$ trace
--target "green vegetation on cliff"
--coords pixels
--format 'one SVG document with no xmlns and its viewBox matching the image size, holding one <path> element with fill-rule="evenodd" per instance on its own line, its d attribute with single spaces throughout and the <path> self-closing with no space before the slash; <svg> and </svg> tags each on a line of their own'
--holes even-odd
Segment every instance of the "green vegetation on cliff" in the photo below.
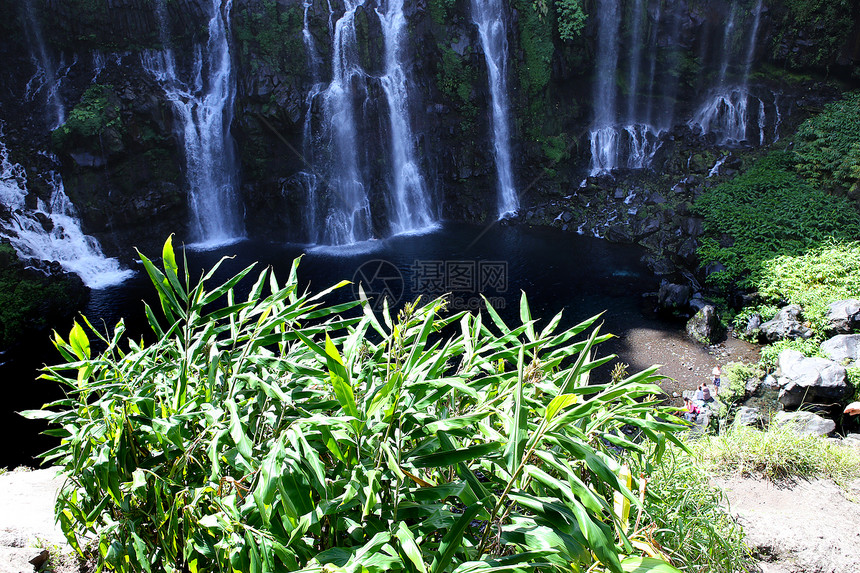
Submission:
<svg viewBox="0 0 860 573">
<path fill-rule="evenodd" d="M 714 285 L 726 289 L 736 287 L 757 290 L 767 289 L 769 278 L 768 271 L 775 263 L 768 263 L 780 256 L 797 257 L 823 245 L 827 241 L 851 241 L 860 235 L 860 214 L 845 197 L 835 197 L 810 185 L 793 171 L 794 155 L 784 151 L 775 151 L 758 161 L 748 170 L 732 180 L 707 191 L 695 204 L 696 211 L 704 217 L 707 235 L 701 242 L 699 257 L 704 265 L 716 261 L 725 265 L 726 270 L 712 274 L 709 279 Z"/>
<path fill-rule="evenodd" d="M 77 105 L 69 112 L 67 122 L 52 132 L 52 144 L 56 150 L 66 150 L 70 147 L 82 142 L 88 142 L 94 144 L 93 149 L 98 150 L 102 145 L 106 146 L 108 151 L 119 151 L 122 147 L 122 136 L 124 128 L 120 111 L 120 102 L 111 85 L 93 84 L 87 88 Z M 109 137 L 103 137 L 107 132 L 111 132 Z"/>
<path fill-rule="evenodd" d="M 242 54 L 254 72 L 264 63 L 274 72 L 285 75 L 304 73 L 307 68 L 307 57 L 302 39 L 303 15 L 300 5 L 296 4 L 284 7 L 274 0 L 262 0 L 261 9 L 247 5 L 237 10 L 234 19 L 234 31 Z"/>
<path fill-rule="evenodd" d="M 848 192 L 853 199 L 860 198 L 860 92 L 852 92 L 844 95 L 842 100 L 830 104 L 818 115 L 805 121 L 800 127 L 795 137 L 794 151 L 797 155 L 797 171 L 801 174 L 814 186 L 841 192 Z"/>
<path fill-rule="evenodd" d="M 772 45 L 773 55 L 778 59 L 782 59 L 792 68 L 821 68 L 826 69 L 837 60 L 842 50 L 846 48 L 854 29 L 855 3 L 851 0 L 785 0 L 774 4 L 772 12 L 775 23 Z"/>
<path fill-rule="evenodd" d="M 63 278 L 43 276 L 36 271 L 27 271 L 19 260 L 14 248 L 6 242 L 0 242 L 0 349 L 21 340 L 23 335 L 29 331 L 44 330 L 61 318 L 66 318 L 76 311 L 84 301 L 85 293 L 82 283 L 76 288 Z"/>
</svg>

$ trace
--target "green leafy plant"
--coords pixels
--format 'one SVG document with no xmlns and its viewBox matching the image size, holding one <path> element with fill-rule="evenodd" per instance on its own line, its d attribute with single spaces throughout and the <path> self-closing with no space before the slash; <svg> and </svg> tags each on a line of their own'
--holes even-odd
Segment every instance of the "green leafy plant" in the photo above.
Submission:
<svg viewBox="0 0 860 573">
<path fill-rule="evenodd" d="M 654 368 L 602 384 L 590 384 L 590 373 L 614 357 L 595 358 L 595 346 L 609 337 L 591 329 L 597 317 L 560 331 L 561 313 L 539 329 L 523 296 L 519 325 L 510 328 L 497 313 L 443 315 L 445 299 L 409 304 L 395 316 L 386 307 L 379 317 L 365 300 L 329 306 L 322 301 L 344 282 L 316 295 L 299 292 L 296 260 L 283 286 L 269 268 L 261 272 L 244 301 L 234 291 L 253 265 L 210 291 L 214 269 L 193 285 L 179 268 L 169 239 L 163 250 L 163 270 L 140 255 L 160 298 L 160 316 L 148 304 L 144 309 L 156 341 L 149 344 L 126 338 L 122 321 L 107 337 L 87 323 L 74 325 L 67 340 L 56 334 L 54 343 L 67 362 L 47 368 L 43 377 L 66 386 L 68 396 L 28 415 L 50 419 L 61 444 L 44 455 L 68 476 L 57 502 L 57 518 L 72 546 L 80 550 L 87 539 L 95 539 L 103 566 L 120 571 L 433 571 L 599 571 L 674 572 L 646 533 L 631 527 L 630 510 L 642 505 L 625 462 L 656 463 L 682 426 L 650 396 L 660 393 Z M 641 440 L 632 440 L 621 428 L 638 430 Z M 106 348 L 95 355 L 90 336 Z"/>
<path fill-rule="evenodd" d="M 792 171 L 792 156 L 785 152 L 772 152 L 741 175 L 706 192 L 695 204 L 695 210 L 704 217 L 707 234 L 697 252 L 703 264 L 718 260 L 727 270 L 710 275 L 708 280 L 715 286 L 726 289 L 736 286 L 757 290 L 767 285 L 765 262 L 780 256 L 796 257 L 834 240 L 850 241 L 860 234 L 860 216 L 845 198 L 831 196 L 811 186 Z"/>
<path fill-rule="evenodd" d="M 749 364 L 741 362 L 733 362 L 725 365 L 722 370 L 722 385 L 720 393 L 720 398 L 729 405 L 744 398 L 746 391 L 747 383 L 752 380 L 759 380 L 763 378 L 765 373 L 760 364 Z"/>
</svg>

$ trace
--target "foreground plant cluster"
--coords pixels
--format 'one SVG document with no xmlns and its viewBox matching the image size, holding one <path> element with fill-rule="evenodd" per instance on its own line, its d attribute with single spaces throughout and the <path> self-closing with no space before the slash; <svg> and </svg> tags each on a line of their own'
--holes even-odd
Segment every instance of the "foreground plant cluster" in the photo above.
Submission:
<svg viewBox="0 0 860 573">
<path fill-rule="evenodd" d="M 653 368 L 606 384 L 589 384 L 589 373 L 614 357 L 595 358 L 595 345 L 609 338 L 592 328 L 597 317 L 560 331 L 561 313 L 539 330 L 523 296 L 520 325 L 509 327 L 497 313 L 443 315 L 444 299 L 406 306 L 395 318 L 387 308 L 378 319 L 364 299 L 330 307 L 321 302 L 339 285 L 316 295 L 298 292 L 297 261 L 283 287 L 268 269 L 261 272 L 245 301 L 238 301 L 233 288 L 253 270 L 251 266 L 213 290 L 206 289 L 215 269 L 193 286 L 179 269 L 170 240 L 163 250 L 163 271 L 141 256 L 160 298 L 161 316 L 147 305 L 145 310 L 156 341 L 150 345 L 125 338 L 122 321 L 108 338 L 76 323 L 67 340 L 56 335 L 55 344 L 68 363 L 46 369 L 45 378 L 67 386 L 67 397 L 28 415 L 49 418 L 62 444 L 44 455 L 69 476 L 57 503 L 58 519 L 72 546 L 84 553 L 89 542 L 97 545 L 100 564 L 119 571 L 477 571 L 678 571 L 657 540 L 666 525 L 642 510 L 661 503 L 628 468 L 647 474 L 659 464 L 668 443 L 682 447 L 675 433 L 684 427 L 651 397 L 659 393 Z M 94 355 L 89 336 L 107 348 Z"/>
</svg>

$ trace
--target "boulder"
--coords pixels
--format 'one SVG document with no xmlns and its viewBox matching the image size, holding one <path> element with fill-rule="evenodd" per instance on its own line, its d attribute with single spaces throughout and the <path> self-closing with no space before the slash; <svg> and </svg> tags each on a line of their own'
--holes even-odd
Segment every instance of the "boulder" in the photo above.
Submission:
<svg viewBox="0 0 860 573">
<path fill-rule="evenodd" d="M 759 408 L 743 406 L 737 410 L 734 420 L 734 426 L 742 426 L 757 425 L 762 421 L 762 417 Z"/>
<path fill-rule="evenodd" d="M 796 350 L 786 349 L 779 354 L 778 367 L 779 400 L 785 407 L 797 407 L 804 403 L 829 403 L 839 401 L 848 395 L 851 389 L 847 382 L 847 373 L 844 367 L 832 361 L 822 358 L 808 358 Z"/>
<path fill-rule="evenodd" d="M 706 345 L 710 345 L 720 341 L 724 338 L 726 331 L 719 319 L 714 307 L 710 305 L 706 305 L 693 316 L 686 324 L 686 332 L 690 337 L 699 342 Z"/>
<path fill-rule="evenodd" d="M 824 436 L 835 431 L 836 425 L 834 421 L 822 417 L 810 412 L 805 411 L 787 412 L 783 411 L 777 413 L 773 420 L 777 427 L 783 426 L 789 424 L 800 434 L 807 434 L 820 436 Z"/>
<path fill-rule="evenodd" d="M 692 292 L 692 287 L 685 285 L 681 285 L 670 283 L 667 281 L 661 284 L 658 295 L 658 303 L 661 308 L 671 310 L 686 308 L 691 298 Z"/>
<path fill-rule="evenodd" d="M 825 317 L 827 326 L 829 332 L 839 334 L 849 334 L 856 328 L 860 328 L 860 300 L 856 299 L 847 299 L 833 302 L 828 306 L 828 310 Z"/>
<path fill-rule="evenodd" d="M 690 308 L 695 312 L 701 311 L 706 307 L 712 304 L 712 303 L 705 299 L 702 294 L 697 292 L 692 297 L 689 303 Z"/>
<path fill-rule="evenodd" d="M 750 339 L 757 339 L 760 334 L 760 329 L 762 324 L 762 320 L 760 314 L 753 314 L 749 319 L 743 333 L 744 337 Z"/>
<path fill-rule="evenodd" d="M 764 323 L 760 327 L 761 335 L 769 342 L 775 342 L 784 339 L 795 339 L 799 338 L 808 339 L 813 335 L 813 331 L 809 328 L 803 325 L 800 319 L 803 311 L 799 305 L 793 304 L 782 308 L 774 318 Z"/>
<path fill-rule="evenodd" d="M 827 340 L 821 344 L 821 352 L 828 358 L 836 362 L 845 366 L 855 366 L 860 356 L 860 334 L 854 334 L 852 335 L 839 335 Z"/>
</svg>

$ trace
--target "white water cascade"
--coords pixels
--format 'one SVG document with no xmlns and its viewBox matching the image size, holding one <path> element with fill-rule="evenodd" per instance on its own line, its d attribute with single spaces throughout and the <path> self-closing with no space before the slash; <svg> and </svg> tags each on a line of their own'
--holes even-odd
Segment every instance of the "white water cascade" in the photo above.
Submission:
<svg viewBox="0 0 860 573">
<path fill-rule="evenodd" d="M 98 289 L 120 283 L 133 274 L 132 271 L 122 269 L 116 259 L 105 257 L 96 239 L 83 233 L 71 202 L 65 193 L 62 180 L 58 174 L 52 172 L 44 179 L 53 192 L 48 203 L 38 199 L 35 208 L 28 207 L 26 199 L 29 193 L 27 175 L 24 167 L 11 161 L 4 141 L 0 140 L 0 213 L 6 212 L 0 219 L 0 235 L 8 238 L 20 257 L 51 262 L 57 260 L 65 271 L 79 275 L 87 287 Z"/>
<path fill-rule="evenodd" d="M 655 90 L 654 80 L 656 72 L 656 45 L 661 12 L 659 3 L 656 12 L 657 19 L 649 38 L 648 97 L 642 98 L 638 89 L 642 55 L 641 42 L 646 22 L 644 0 L 637 0 L 633 6 L 630 25 L 632 39 L 628 73 L 628 89 L 624 123 L 618 122 L 616 77 L 619 65 L 619 32 L 622 16 L 619 0 L 600 0 L 598 8 L 598 49 L 593 99 L 595 103 L 593 127 L 589 135 L 591 156 L 590 171 L 592 175 L 607 173 L 616 168 L 640 169 L 649 167 L 661 144 L 660 137 L 662 130 L 651 123 Z"/>
<path fill-rule="evenodd" d="M 519 207 L 519 199 L 515 188 L 511 157 L 511 138 L 507 80 L 507 57 L 508 45 L 503 2 L 499 0 L 471 0 L 472 20 L 477 26 L 488 70 L 491 100 L 494 153 L 498 182 L 498 211 L 500 219 L 514 213 Z"/>
<path fill-rule="evenodd" d="M 391 146 L 393 187 L 389 196 L 390 223 L 395 234 L 431 227 L 434 223 L 431 200 L 416 157 L 416 143 L 409 120 L 407 77 L 403 64 L 403 45 L 407 37 L 407 23 L 403 10 L 404 0 L 388 0 L 386 12 L 377 11 L 384 34 L 386 71 L 381 80 L 390 111 L 391 133 Z"/>
<path fill-rule="evenodd" d="M 236 86 L 231 63 L 229 31 L 232 0 L 211 0 L 211 17 L 208 27 L 209 38 L 205 48 L 197 45 L 191 69 L 184 80 L 180 76 L 174 52 L 170 46 L 165 0 L 158 0 L 156 8 L 161 27 L 163 50 L 141 53 L 142 64 L 158 81 L 172 105 L 177 119 L 177 130 L 184 146 L 192 235 L 194 240 L 205 246 L 213 246 L 241 239 L 245 234 L 238 191 L 238 169 L 235 156 L 235 144 L 230 133 Z"/>
<path fill-rule="evenodd" d="M 690 127 L 699 127 L 703 133 L 712 133 L 716 135 L 718 145 L 734 145 L 748 140 L 747 132 L 752 118 L 756 119 L 759 132 L 755 138 L 762 146 L 765 142 L 764 129 L 767 120 L 764 102 L 750 94 L 748 87 L 749 77 L 754 57 L 762 9 L 762 0 L 758 0 L 748 32 L 749 38 L 742 65 L 739 84 L 728 85 L 727 75 L 732 59 L 730 45 L 735 26 L 736 12 L 737 6 L 733 5 L 726 29 L 723 44 L 723 56 L 718 83 L 689 123 Z M 751 114 L 749 109 L 750 101 L 758 99 L 758 105 Z"/>
<path fill-rule="evenodd" d="M 321 243 L 329 245 L 344 245 L 372 238 L 371 212 L 367 186 L 361 169 L 358 151 L 360 145 L 355 114 L 355 100 L 362 97 L 365 102 L 368 97 L 365 72 L 360 66 L 356 28 L 356 11 L 366 0 L 344 0 L 344 15 L 334 25 L 332 56 L 332 79 L 327 89 L 322 92 L 324 121 L 321 139 L 330 152 L 324 171 L 328 176 L 327 204 L 322 208 L 315 226 L 321 236 Z"/>
</svg>

